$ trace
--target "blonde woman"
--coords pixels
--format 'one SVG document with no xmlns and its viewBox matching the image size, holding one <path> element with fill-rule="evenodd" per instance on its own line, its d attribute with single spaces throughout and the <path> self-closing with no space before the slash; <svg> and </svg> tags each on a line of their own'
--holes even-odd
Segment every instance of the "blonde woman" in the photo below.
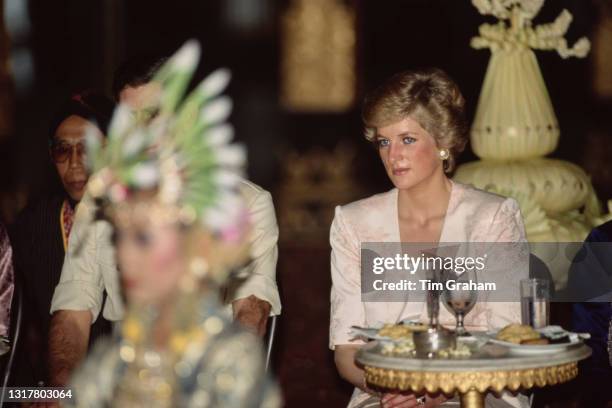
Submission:
<svg viewBox="0 0 612 408">
<path fill-rule="evenodd" d="M 513 199 L 501 197 L 452 181 L 447 175 L 454 169 L 457 157 L 466 146 L 467 126 L 464 116 L 464 99 L 458 87 L 448 75 L 437 68 L 404 72 L 393 76 L 366 98 L 363 110 L 366 139 L 375 144 L 383 165 L 395 189 L 337 208 L 330 232 L 332 288 L 331 295 L 330 346 L 334 351 L 336 365 L 340 375 L 356 387 L 349 407 L 379 406 L 390 407 L 438 406 L 446 399 L 442 396 L 423 396 L 389 393 L 379 395 L 367 388 L 363 372 L 354 362 L 354 356 L 364 341 L 352 339 L 349 333 L 351 325 L 372 326 L 383 323 L 394 323 L 407 318 L 423 318 L 424 303 L 361 302 L 360 245 L 365 242 L 407 242 L 428 243 L 451 242 L 525 242 L 525 232 L 519 208 Z M 520 303 L 479 303 L 466 319 L 468 329 L 493 329 L 520 320 Z M 504 395 L 503 399 L 487 398 L 487 406 L 524 406 L 526 399 Z M 519 270 L 511 279 L 517 282 L 528 274 L 527 270 Z M 441 322 L 453 324 L 451 316 L 442 309 Z"/>
</svg>

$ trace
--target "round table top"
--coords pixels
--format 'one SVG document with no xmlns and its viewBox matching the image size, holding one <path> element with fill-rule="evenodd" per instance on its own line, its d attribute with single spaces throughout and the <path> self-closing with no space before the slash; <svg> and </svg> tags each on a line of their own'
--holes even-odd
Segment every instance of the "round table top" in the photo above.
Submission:
<svg viewBox="0 0 612 408">
<path fill-rule="evenodd" d="M 369 343 L 357 352 L 356 361 L 364 366 L 366 383 L 382 388 L 406 391 L 436 393 L 441 391 L 448 396 L 458 391 L 463 397 L 475 399 L 471 405 L 467 399 L 464 406 L 481 407 L 484 393 L 491 391 L 499 393 L 505 390 L 515 391 L 558 384 L 574 379 L 578 373 L 577 362 L 590 356 L 592 349 L 581 343 L 560 348 L 556 345 L 554 353 L 518 354 L 512 348 L 502 345 L 487 343 L 483 341 L 471 344 L 472 354 L 468 357 L 440 358 L 429 359 L 425 358 L 388 356 L 382 353 L 382 344 L 378 342 Z"/>
<path fill-rule="evenodd" d="M 585 359 L 591 355 L 591 349 L 582 343 L 571 346 L 553 353 L 531 354 L 515 354 L 507 347 L 494 344 L 485 344 L 468 357 L 442 358 L 429 359 L 425 358 L 388 356 L 381 353 L 381 343 L 373 342 L 359 349 L 356 355 L 356 361 L 363 365 L 394 370 L 432 372 L 451 372 L 517 370 L 551 367 L 579 361 Z"/>
</svg>

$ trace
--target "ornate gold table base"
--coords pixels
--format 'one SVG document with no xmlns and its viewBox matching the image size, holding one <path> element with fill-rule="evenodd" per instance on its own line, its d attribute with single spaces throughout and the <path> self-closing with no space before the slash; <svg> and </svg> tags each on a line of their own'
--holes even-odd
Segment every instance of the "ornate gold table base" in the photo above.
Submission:
<svg viewBox="0 0 612 408">
<path fill-rule="evenodd" d="M 364 367 L 366 381 L 370 384 L 378 387 L 419 393 L 426 392 L 432 394 L 441 392 L 450 396 L 456 392 L 460 393 L 461 406 L 468 408 L 484 408 L 484 398 L 487 391 L 500 393 L 504 390 L 516 391 L 529 389 L 535 386 L 541 387 L 563 383 L 575 378 L 578 373 L 577 361 L 549 367 L 523 369 L 487 371 L 429 372 L 419 371 L 407 371 L 366 366 Z"/>
</svg>

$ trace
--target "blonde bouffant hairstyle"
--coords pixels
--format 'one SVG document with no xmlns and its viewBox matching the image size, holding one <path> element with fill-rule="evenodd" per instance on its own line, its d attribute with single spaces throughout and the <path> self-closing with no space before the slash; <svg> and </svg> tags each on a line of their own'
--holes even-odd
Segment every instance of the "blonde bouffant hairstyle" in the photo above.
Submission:
<svg viewBox="0 0 612 408">
<path fill-rule="evenodd" d="M 462 152 L 466 145 L 468 128 L 465 116 L 465 101 L 456 83 L 442 69 L 432 68 L 404 71 L 393 76 L 367 96 L 364 102 L 362 116 L 365 127 L 365 136 L 368 141 L 375 142 L 378 128 L 389 125 L 408 117 L 418 122 L 420 126 L 433 136 L 439 148 L 447 148 L 450 154 L 444 165 L 445 172 L 450 172 L 454 170 L 457 156 Z"/>
</svg>

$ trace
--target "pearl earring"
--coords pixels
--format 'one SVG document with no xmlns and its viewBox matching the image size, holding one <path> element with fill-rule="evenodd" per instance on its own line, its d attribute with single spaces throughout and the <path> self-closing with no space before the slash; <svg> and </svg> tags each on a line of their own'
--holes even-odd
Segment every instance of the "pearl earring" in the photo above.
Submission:
<svg viewBox="0 0 612 408">
<path fill-rule="evenodd" d="M 448 149 L 441 149 L 439 152 L 440 159 L 443 160 L 447 160 L 449 158 L 450 154 Z"/>
</svg>

